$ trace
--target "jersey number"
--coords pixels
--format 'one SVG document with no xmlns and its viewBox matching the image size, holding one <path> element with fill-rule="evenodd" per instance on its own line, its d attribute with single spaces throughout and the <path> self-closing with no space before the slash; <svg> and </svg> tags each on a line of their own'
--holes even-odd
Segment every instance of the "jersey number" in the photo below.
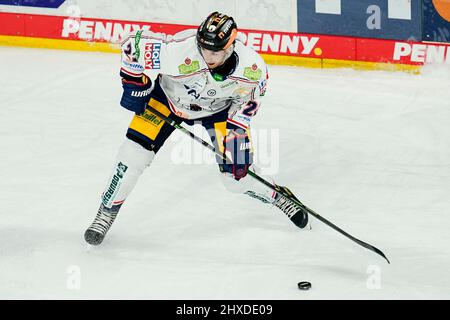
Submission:
<svg viewBox="0 0 450 320">
<path fill-rule="evenodd" d="M 252 116 L 256 115 L 260 105 L 258 102 L 250 100 L 246 105 L 245 105 L 242 112 L 244 115 L 252 117 Z"/>
</svg>

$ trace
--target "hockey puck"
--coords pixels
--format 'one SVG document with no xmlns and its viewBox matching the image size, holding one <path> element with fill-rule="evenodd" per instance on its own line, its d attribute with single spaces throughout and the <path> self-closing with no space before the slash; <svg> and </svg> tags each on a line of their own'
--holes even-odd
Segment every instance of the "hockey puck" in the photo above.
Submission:
<svg viewBox="0 0 450 320">
<path fill-rule="evenodd" d="M 301 290 L 309 290 L 311 287 L 311 283 L 306 281 L 303 281 L 298 283 L 298 288 Z"/>
</svg>

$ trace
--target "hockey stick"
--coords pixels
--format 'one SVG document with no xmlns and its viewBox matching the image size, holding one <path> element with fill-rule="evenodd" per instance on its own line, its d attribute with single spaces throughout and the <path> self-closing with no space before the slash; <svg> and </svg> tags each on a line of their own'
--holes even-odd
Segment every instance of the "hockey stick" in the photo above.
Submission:
<svg viewBox="0 0 450 320">
<path fill-rule="evenodd" d="M 358 244 L 365 248 L 374 252 L 381 256 L 390 264 L 390 262 L 383 252 L 377 248 L 354 237 L 332 223 L 318 214 L 290 195 L 283 189 L 278 186 L 271 183 L 267 181 L 252 171 L 248 170 L 248 174 L 255 179 L 269 188 L 281 194 L 285 197 L 299 206 L 306 211 L 312 216 L 321 221 L 327 225 Z M 167 123 L 176 129 L 181 131 L 189 136 L 209 149 L 224 160 L 227 160 L 223 154 L 219 152 L 211 145 L 209 143 L 198 137 L 190 131 L 174 121 L 153 108 L 147 105 L 147 109 L 148 109 Z"/>
</svg>

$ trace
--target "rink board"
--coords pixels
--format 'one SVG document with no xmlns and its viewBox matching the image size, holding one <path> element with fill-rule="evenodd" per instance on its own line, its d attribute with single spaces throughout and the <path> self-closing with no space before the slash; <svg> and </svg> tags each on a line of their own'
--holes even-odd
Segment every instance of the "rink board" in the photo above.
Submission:
<svg viewBox="0 0 450 320">
<path fill-rule="evenodd" d="M 246 38 L 246 44 L 262 54 L 268 64 L 294 65 L 321 68 L 350 67 L 362 69 L 404 70 L 416 71 L 426 63 L 450 63 L 450 44 L 413 42 L 338 36 L 240 29 Z M 124 35 L 134 30 L 143 29 L 171 34 L 187 29 L 196 28 L 196 26 L 129 21 L 42 15 L 10 13 L 0 13 L 0 45 L 20 46 L 59 49 L 108 52 L 118 52 L 119 44 Z"/>
</svg>

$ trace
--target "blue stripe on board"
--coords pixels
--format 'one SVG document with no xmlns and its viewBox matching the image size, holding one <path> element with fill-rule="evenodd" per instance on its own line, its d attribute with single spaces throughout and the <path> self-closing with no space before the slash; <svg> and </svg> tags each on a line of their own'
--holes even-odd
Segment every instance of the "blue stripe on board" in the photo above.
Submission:
<svg viewBox="0 0 450 320">
<path fill-rule="evenodd" d="M 55 9 L 60 7 L 65 1 L 66 0 L 0 0 L 0 5 L 6 5 L 23 6 L 30 7 L 49 8 L 53 8 Z"/>
</svg>

